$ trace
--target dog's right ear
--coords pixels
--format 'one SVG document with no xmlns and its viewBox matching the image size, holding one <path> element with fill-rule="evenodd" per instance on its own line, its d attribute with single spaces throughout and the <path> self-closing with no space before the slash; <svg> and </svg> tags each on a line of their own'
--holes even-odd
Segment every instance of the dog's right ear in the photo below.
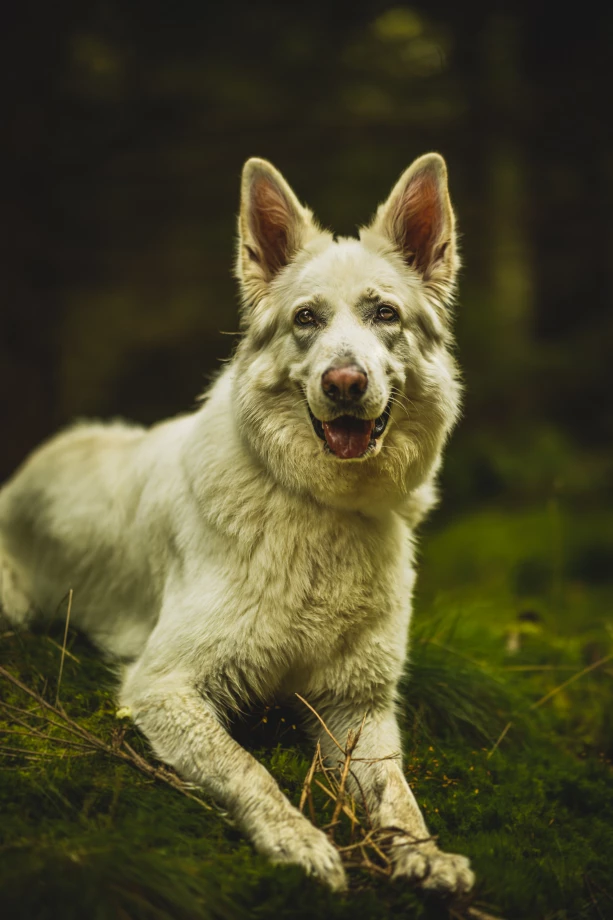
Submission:
<svg viewBox="0 0 613 920">
<path fill-rule="evenodd" d="M 267 160 L 252 158 L 245 163 L 242 175 L 239 223 L 239 248 L 235 273 L 242 285 L 246 302 L 254 302 L 265 293 L 269 284 L 277 274 L 318 231 L 310 211 L 299 202 L 292 190 L 279 172 Z"/>
<path fill-rule="evenodd" d="M 402 175 L 394 187 L 388 199 L 380 206 L 370 227 L 365 233 L 374 233 L 389 241 L 407 264 L 411 266 L 431 289 L 437 291 L 443 301 L 453 290 L 459 263 L 456 243 L 455 220 L 448 192 L 446 163 L 439 154 L 431 153 L 418 158 Z"/>
</svg>

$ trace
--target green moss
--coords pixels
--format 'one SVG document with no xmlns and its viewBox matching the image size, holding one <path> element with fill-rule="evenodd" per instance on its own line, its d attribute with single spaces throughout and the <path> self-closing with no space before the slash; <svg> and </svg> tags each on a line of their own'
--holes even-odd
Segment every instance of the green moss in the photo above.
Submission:
<svg viewBox="0 0 613 920">
<path fill-rule="evenodd" d="M 540 512 L 485 511 L 425 536 L 410 664 L 402 690 L 407 773 L 431 828 L 444 848 L 469 854 L 479 877 L 475 903 L 490 913 L 519 920 L 613 916 L 613 833 L 612 708 L 613 662 L 595 667 L 534 708 L 546 694 L 611 652 L 613 584 L 602 560 L 613 544 L 610 524 L 601 513 L 570 517 L 551 506 Z M 335 897 L 293 868 L 275 868 L 259 857 L 216 808 L 208 810 L 105 753 L 83 755 L 78 748 L 63 749 L 43 738 L 3 733 L 0 745 L 29 750 L 31 755 L 2 754 L 0 780 L 0 912 L 12 918 L 165 918 L 368 918 L 468 916 L 464 907 L 448 905 L 401 884 L 377 880 L 353 870 L 349 894 Z M 131 746 L 146 754 L 148 746 L 135 730 L 114 718 L 113 674 L 83 638 L 71 632 L 64 668 L 59 696 L 70 715 L 110 744 L 125 730 Z M 293 712 L 275 707 L 236 726 L 236 735 L 264 761 L 293 800 L 297 802 L 312 753 Z M 13 635 L 2 636 L 2 665 L 53 702 L 55 698 L 62 632 Z M 34 704 L 3 680 L 2 701 L 29 709 Z M 330 819 L 324 794 L 314 797 L 320 823 Z M 3 732 L 22 731 L 5 710 L 0 715 Z"/>
</svg>

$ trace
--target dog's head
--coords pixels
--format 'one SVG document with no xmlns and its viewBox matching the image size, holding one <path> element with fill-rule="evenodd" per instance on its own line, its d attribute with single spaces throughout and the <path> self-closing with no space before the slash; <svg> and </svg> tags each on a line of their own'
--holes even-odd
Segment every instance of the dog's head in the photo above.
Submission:
<svg viewBox="0 0 613 920">
<path fill-rule="evenodd" d="M 458 264 L 453 213 L 448 195 L 445 161 L 435 153 L 416 160 L 404 173 L 367 228 L 360 230 L 359 239 L 337 239 L 320 229 L 277 170 L 264 160 L 250 158 L 243 170 L 237 272 L 243 296 L 243 337 L 237 353 L 234 386 L 242 435 L 272 474 L 289 488 L 313 495 L 317 500 L 338 507 L 373 510 L 379 507 L 397 507 L 436 470 L 444 442 L 458 415 L 460 389 L 451 350 L 450 310 Z"/>
</svg>

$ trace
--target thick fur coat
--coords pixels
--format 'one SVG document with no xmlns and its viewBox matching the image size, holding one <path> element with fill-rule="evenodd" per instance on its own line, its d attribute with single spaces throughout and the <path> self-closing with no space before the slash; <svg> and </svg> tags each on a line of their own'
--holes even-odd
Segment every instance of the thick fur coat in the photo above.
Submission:
<svg viewBox="0 0 613 920">
<path fill-rule="evenodd" d="M 39 612 L 51 613 L 70 587 L 75 591 L 72 620 L 123 667 L 119 697 L 160 758 L 218 799 L 234 816 L 259 850 L 279 862 L 296 863 L 334 888 L 347 883 L 339 855 L 331 842 L 288 802 L 269 773 L 227 734 L 225 716 L 251 702 L 305 696 L 341 739 L 367 715 L 353 765 L 375 823 L 399 829 L 393 856 L 396 874 L 441 891 L 463 892 L 474 879 L 466 858 L 440 851 L 431 839 L 402 769 L 394 696 L 406 660 L 413 580 L 413 529 L 433 504 L 441 452 L 458 413 L 459 393 L 449 314 L 457 267 L 454 221 L 442 157 L 429 153 L 406 171 L 359 239 L 337 239 L 320 229 L 278 172 L 264 160 L 249 159 L 243 173 L 237 270 L 243 301 L 243 334 L 234 356 L 194 412 L 146 429 L 120 424 L 74 426 L 37 450 L 0 492 L 0 598 L 6 614 L 18 625 Z M 329 737 L 312 724 L 327 757 L 336 759 Z"/>
</svg>

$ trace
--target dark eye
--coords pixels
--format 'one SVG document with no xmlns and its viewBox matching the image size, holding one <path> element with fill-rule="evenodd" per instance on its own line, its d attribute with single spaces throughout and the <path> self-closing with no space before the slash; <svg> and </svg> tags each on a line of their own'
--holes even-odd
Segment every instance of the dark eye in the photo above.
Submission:
<svg viewBox="0 0 613 920">
<path fill-rule="evenodd" d="M 398 314 L 396 310 L 390 306 L 385 304 L 379 307 L 376 314 L 376 320 L 387 323 L 393 322 L 398 320 Z"/>
<path fill-rule="evenodd" d="M 313 325 L 317 325 L 317 320 L 315 316 L 311 310 L 307 309 L 301 309 L 296 315 L 295 319 L 295 323 L 302 326 Z"/>
</svg>

